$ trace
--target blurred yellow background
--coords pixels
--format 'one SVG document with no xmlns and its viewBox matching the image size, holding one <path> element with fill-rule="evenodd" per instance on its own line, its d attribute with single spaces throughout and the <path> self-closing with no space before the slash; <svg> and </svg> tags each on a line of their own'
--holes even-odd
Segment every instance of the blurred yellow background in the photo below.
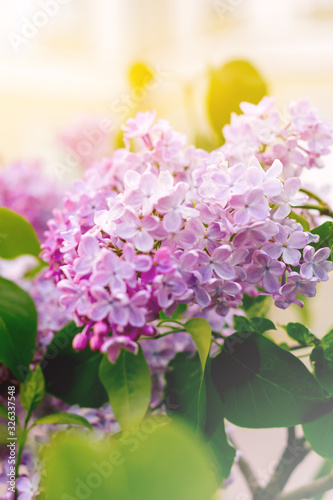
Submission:
<svg viewBox="0 0 333 500">
<path fill-rule="evenodd" d="M 4 162 L 10 161 L 18 157 L 41 158 L 47 162 L 54 161 L 57 132 L 75 116 L 85 114 L 100 114 L 121 121 L 125 114 L 123 102 L 131 114 L 138 108 L 156 108 L 159 116 L 169 119 L 174 127 L 191 135 L 195 130 L 204 133 L 207 127 L 204 105 L 204 97 L 209 69 L 236 58 L 248 59 L 257 67 L 268 81 L 271 94 L 275 95 L 282 110 L 293 99 L 309 98 L 323 117 L 333 120 L 332 88 L 333 80 L 333 1 L 327 0 L 83 0 L 1 0 L 1 46 L 0 101 L 2 116 L 0 133 L 2 140 L 1 155 Z M 137 98 L 132 97 L 127 82 L 128 67 L 138 59 L 149 64 L 157 76 L 152 90 Z M 186 89 L 189 83 L 195 87 L 195 111 L 185 110 Z"/>
<path fill-rule="evenodd" d="M 57 141 L 58 133 L 76 117 L 90 115 L 109 118 L 119 127 L 120 122 L 140 109 L 156 109 L 159 117 L 167 118 L 175 128 L 189 135 L 191 141 L 197 133 L 205 135 L 209 129 L 205 108 L 205 96 L 210 69 L 237 58 L 246 59 L 253 63 L 267 80 L 271 95 L 275 96 L 281 109 L 285 109 L 290 100 L 309 98 L 322 116 L 333 122 L 333 0 L 0 0 L 1 12 L 0 80 L 1 136 L 0 165 L 19 159 L 42 159 L 50 173 L 54 174 L 54 164 L 62 158 L 63 153 Z M 283 431 L 258 431 L 238 430 L 235 437 L 252 457 L 257 470 L 265 472 L 274 465 L 273 449 L 284 447 Z M 310 326 L 319 334 L 324 334 L 333 323 L 329 307 L 333 285 L 322 285 L 312 308 L 316 312 Z M 147 62 L 156 76 L 149 91 L 134 95 L 128 83 L 128 69 L 136 61 Z M 319 188 L 333 183 L 333 159 L 331 154 L 324 170 L 305 173 L 305 178 Z M 250 500 L 239 476 L 223 497 L 228 499 Z M 291 488 L 312 474 L 317 462 L 306 462 L 291 484 Z M 275 321 L 284 324 L 293 312 L 275 312 Z M 333 499 L 331 492 L 324 499 Z"/>
</svg>

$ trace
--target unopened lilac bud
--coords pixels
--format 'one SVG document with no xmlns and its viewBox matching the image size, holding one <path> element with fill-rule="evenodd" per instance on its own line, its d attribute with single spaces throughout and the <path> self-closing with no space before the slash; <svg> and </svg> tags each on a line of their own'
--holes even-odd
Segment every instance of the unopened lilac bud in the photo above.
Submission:
<svg viewBox="0 0 333 500">
<path fill-rule="evenodd" d="M 144 328 L 144 335 L 153 337 L 154 336 L 155 336 L 157 332 L 156 328 L 151 325 L 145 325 Z"/>
<path fill-rule="evenodd" d="M 85 335 L 81 333 L 80 333 L 76 335 L 73 340 L 73 344 L 72 344 L 74 349 L 80 351 L 84 350 L 87 347 L 88 343 L 88 337 Z"/>
<path fill-rule="evenodd" d="M 97 335 L 96 334 L 91 337 L 89 342 L 91 350 L 96 351 L 98 351 L 104 342 L 103 336 Z"/>
<path fill-rule="evenodd" d="M 101 321 L 94 324 L 93 330 L 94 334 L 98 336 L 103 336 L 107 334 L 109 330 L 109 328 L 106 323 L 105 323 Z"/>
</svg>

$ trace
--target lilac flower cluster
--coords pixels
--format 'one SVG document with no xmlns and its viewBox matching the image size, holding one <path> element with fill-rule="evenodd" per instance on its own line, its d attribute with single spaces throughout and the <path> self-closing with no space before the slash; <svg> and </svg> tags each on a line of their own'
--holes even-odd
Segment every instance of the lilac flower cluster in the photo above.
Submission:
<svg viewBox="0 0 333 500">
<path fill-rule="evenodd" d="M 300 175 L 302 168 L 323 167 L 322 156 L 329 153 L 329 147 L 333 144 L 332 129 L 328 121 L 320 119 L 316 110 L 310 107 L 310 103 L 306 100 L 290 103 L 285 117 L 276 109 L 275 98 L 265 96 L 257 106 L 250 103 L 241 103 L 240 107 L 244 114 L 239 115 L 232 113 L 231 124 L 224 127 L 223 131 L 226 141 L 221 149 L 231 165 L 245 161 L 254 154 L 260 162 L 266 169 L 275 159 L 279 159 L 283 165 L 282 178 Z"/>
<path fill-rule="evenodd" d="M 84 330 L 74 338 L 74 348 L 81 350 L 90 345 L 91 349 L 107 352 L 110 360 L 115 361 L 122 347 L 136 353 L 138 339 L 156 335 L 154 324 L 162 310 L 170 316 L 180 302 L 199 306 L 203 313 L 210 311 L 221 316 L 242 305 L 243 293 L 271 295 L 278 307 L 285 308 L 292 303 L 303 305 L 297 294 L 313 298 L 318 281 L 329 279 L 327 273 L 332 267 L 328 248 L 314 253 L 310 245 L 317 237 L 303 230 L 301 225 L 290 217 L 291 207 L 304 206 L 308 196 L 302 192 L 299 177 L 288 177 L 281 160 L 276 159 L 266 167 L 252 154 L 241 162 L 231 161 L 228 152 L 234 149 L 232 141 L 218 150 L 210 153 L 191 147 L 185 147 L 185 137 L 173 131 L 165 120 L 155 121 L 155 113 L 139 113 L 135 119 L 130 119 L 123 128 L 126 147 L 86 171 L 84 180 L 76 182 L 71 192 L 66 195 L 63 209 L 54 212 L 42 256 L 50 265 L 48 276 L 53 276 L 61 293 L 60 302 Z M 294 113 L 292 123 L 307 128 L 313 113 L 304 109 L 304 104 L 290 106 Z M 256 107 L 244 105 L 252 119 L 263 121 L 262 115 L 271 109 L 271 100 L 266 98 Z M 326 153 L 327 140 L 308 139 L 319 154 Z M 319 121 L 318 130 L 327 133 L 325 126 Z M 285 145 L 288 138 L 281 136 Z"/>
<path fill-rule="evenodd" d="M 71 314 L 59 306 L 59 300 L 61 293 L 57 288 L 53 280 L 47 279 L 45 276 L 47 271 L 43 270 L 31 281 L 25 280 L 20 283 L 32 297 L 35 303 L 38 315 L 38 332 L 36 345 L 36 349 L 34 357 L 34 362 L 39 362 L 44 355 L 46 348 L 54 337 L 54 334 L 60 330 L 73 319 Z"/>
<path fill-rule="evenodd" d="M 63 193 L 58 185 L 44 174 L 40 163 L 28 163 L 18 162 L 0 170 L 0 206 L 8 208 L 18 213 L 27 219 L 33 226 L 40 240 L 42 240 L 44 233 L 47 228 L 47 222 L 51 216 L 53 210 L 60 201 Z"/>
</svg>

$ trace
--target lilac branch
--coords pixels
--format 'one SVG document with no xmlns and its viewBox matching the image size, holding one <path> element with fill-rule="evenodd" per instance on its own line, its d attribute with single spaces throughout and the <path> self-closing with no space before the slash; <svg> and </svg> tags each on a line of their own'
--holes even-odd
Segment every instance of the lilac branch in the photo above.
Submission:
<svg viewBox="0 0 333 500">
<path fill-rule="evenodd" d="M 274 472 L 270 482 L 264 491 L 264 498 L 275 498 L 276 495 L 283 490 L 290 477 L 296 468 L 304 459 L 310 451 L 310 447 L 306 446 L 306 441 L 304 437 L 300 438 L 296 438 L 295 429 L 296 428 L 292 427 L 288 429 L 288 438 L 286 447 Z"/>
</svg>

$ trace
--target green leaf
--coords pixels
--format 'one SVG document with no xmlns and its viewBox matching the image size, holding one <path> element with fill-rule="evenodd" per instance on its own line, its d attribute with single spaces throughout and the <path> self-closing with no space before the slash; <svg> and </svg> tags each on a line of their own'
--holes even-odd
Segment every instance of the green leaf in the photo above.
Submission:
<svg viewBox="0 0 333 500">
<path fill-rule="evenodd" d="M 34 370 L 29 373 L 26 378 L 24 382 L 20 386 L 20 399 L 22 407 L 29 413 L 33 412 L 42 402 L 45 396 L 45 382 L 43 373 L 40 365 L 37 365 Z"/>
<path fill-rule="evenodd" d="M 8 410 L 4 405 L 0 403 L 0 417 L 6 420 L 8 420 Z"/>
<path fill-rule="evenodd" d="M 111 363 L 106 356 L 102 360 L 99 371 L 100 379 L 106 390 L 115 416 L 123 430 L 139 425 L 143 419 L 149 406 L 151 395 L 151 377 L 149 367 L 140 346 L 137 356 L 123 348 L 115 363 Z"/>
<path fill-rule="evenodd" d="M 164 320 L 168 320 L 171 319 L 176 320 L 181 319 L 184 313 L 186 312 L 187 308 L 187 304 L 179 303 L 177 306 L 176 311 L 170 317 L 166 315 L 164 311 L 160 311 L 160 319 Z"/>
<path fill-rule="evenodd" d="M 13 259 L 19 256 L 29 254 L 38 257 L 41 250 L 37 236 L 31 224 L 18 214 L 6 208 L 0 207 L 0 257 L 7 259 Z"/>
<path fill-rule="evenodd" d="M 0 277 L 0 361 L 4 363 L 13 373 L 22 382 L 29 371 L 29 366 L 32 360 L 34 352 L 37 329 L 37 312 L 33 301 L 29 295 L 22 289 L 12 282 Z"/>
<path fill-rule="evenodd" d="M 296 222 L 300 223 L 304 231 L 306 232 L 310 231 L 310 225 L 306 218 L 298 214 L 293 211 L 291 211 L 289 215 L 289 218 L 295 220 L 296 220 Z"/>
<path fill-rule="evenodd" d="M 213 469 L 218 484 L 229 477 L 236 455 L 236 451 L 233 446 L 229 443 L 225 430 L 225 427 L 223 411 L 223 406 L 213 381 L 211 371 L 211 360 L 207 365 L 205 374 L 206 396 L 206 419 L 204 431 L 206 437 L 206 441 L 209 445 L 216 459 Z"/>
<path fill-rule="evenodd" d="M 251 320 L 251 324 L 252 330 L 258 333 L 262 334 L 269 330 L 276 330 L 274 323 L 270 320 L 266 318 L 262 317 L 253 317 Z"/>
<path fill-rule="evenodd" d="M 324 357 L 327 361 L 332 367 L 333 369 L 333 329 L 332 329 L 321 339 L 320 344 L 323 349 L 324 353 Z"/>
<path fill-rule="evenodd" d="M 218 484 L 220 484 L 226 479 L 230 476 L 231 470 L 235 460 L 236 455 L 236 451 L 234 447 L 229 443 L 226 433 L 224 420 L 222 414 L 219 424 L 214 433 L 207 441 L 211 448 L 216 458 L 216 464 L 213 468 Z"/>
<path fill-rule="evenodd" d="M 312 352 L 310 358 L 314 365 L 315 371 L 315 375 L 317 379 L 320 384 L 329 394 L 333 395 L 333 329 L 320 340 L 320 345 L 315 348 Z"/>
<path fill-rule="evenodd" d="M 186 331 L 190 334 L 196 346 L 200 359 L 202 367 L 203 373 L 204 371 L 206 362 L 210 351 L 211 341 L 211 330 L 210 326 L 208 322 L 202 318 L 193 318 L 185 323 L 184 327 Z"/>
<path fill-rule="evenodd" d="M 52 341 L 49 345 L 41 364 L 44 373 L 47 392 L 57 397 L 69 405 L 79 405 L 82 407 L 97 408 L 107 402 L 108 398 L 105 390 L 99 379 L 98 372 L 100 363 L 103 358 L 101 353 L 92 352 L 88 349 L 79 353 L 72 348 L 72 341 L 76 334 L 80 332 L 83 328 L 78 328 L 72 321 L 56 334 Z"/>
<path fill-rule="evenodd" d="M 72 500 L 76 498 L 88 498 L 92 500 L 117 499 L 156 500 L 211 500 L 216 487 L 210 468 L 209 452 L 206 447 L 196 435 L 179 422 L 175 422 L 159 425 L 161 416 L 145 420 L 134 434 L 127 432 L 123 440 L 116 440 L 111 437 L 98 441 L 91 439 L 88 433 L 83 434 L 76 430 L 59 432 L 44 450 L 43 461 L 45 465 L 44 486 L 48 500 Z"/>
<path fill-rule="evenodd" d="M 228 441 L 225 431 L 221 402 L 210 376 L 210 359 L 206 366 L 203 388 L 202 384 L 202 372 L 200 360 L 198 354 L 192 357 L 187 353 L 181 352 L 169 363 L 166 375 L 165 401 L 168 415 L 172 417 L 176 415 L 185 419 L 193 428 L 197 428 L 198 424 L 206 442 L 212 452 L 212 466 L 218 485 L 229 476 L 235 457 L 235 450 Z"/>
<path fill-rule="evenodd" d="M 164 393 L 164 399 L 167 411 L 170 416 L 175 414 L 184 418 L 196 428 L 199 420 L 198 411 L 199 397 L 203 374 L 202 367 L 198 353 L 191 357 L 190 353 L 180 352 L 169 362 L 168 369 L 165 374 L 166 385 Z"/>
<path fill-rule="evenodd" d="M 313 376 L 299 359 L 279 347 L 273 342 L 263 336 L 253 332 L 235 333 L 226 340 L 221 354 L 212 360 L 212 377 L 222 402 L 223 408 L 223 413 L 227 419 L 238 426 L 253 428 L 286 427 L 297 425 L 317 416 L 316 411 L 321 412 L 326 411 L 326 401 L 320 387 Z"/>
<path fill-rule="evenodd" d="M 320 455 L 325 458 L 329 460 L 333 461 L 333 399 L 332 401 L 332 411 L 326 413 L 318 418 L 303 425 L 303 429 L 306 440 L 309 442 L 313 450 Z"/>
<path fill-rule="evenodd" d="M 244 294 L 243 301 L 243 308 L 246 313 L 246 316 L 250 319 L 256 317 L 261 317 L 266 316 L 270 308 L 271 302 L 270 297 L 259 295 L 258 297 L 254 298 Z"/>
<path fill-rule="evenodd" d="M 316 251 L 321 248 L 325 247 L 329 247 L 331 250 L 331 255 L 329 259 L 330 260 L 332 260 L 333 235 L 333 222 L 327 222 L 324 223 L 320 226 L 310 231 L 313 234 L 319 235 L 319 239 L 318 243 L 311 243 L 311 244 L 315 249 Z"/>
<path fill-rule="evenodd" d="M 209 120 L 213 128 L 222 140 L 222 128 L 230 122 L 232 112 L 241 113 L 239 104 L 244 101 L 250 102 L 256 104 L 266 95 L 268 94 L 267 85 L 260 74 L 253 65 L 246 61 L 242 60 L 234 60 L 217 69 L 213 69 L 210 75 L 207 99 L 207 107 Z"/>
<path fill-rule="evenodd" d="M 289 337 L 294 340 L 302 346 L 305 347 L 318 343 L 319 341 L 316 336 L 311 333 L 307 327 L 302 324 L 298 323 L 288 323 L 288 325 L 283 326 Z"/>
<path fill-rule="evenodd" d="M 278 344 L 280 348 L 283 348 L 281 349 L 288 351 L 286 352 L 290 352 L 290 346 L 285 342 L 280 342 L 282 343 Z"/>
<path fill-rule="evenodd" d="M 235 315 L 233 319 L 234 319 L 234 327 L 236 331 L 248 331 L 252 330 L 250 321 L 247 317 L 236 315 Z"/>
<path fill-rule="evenodd" d="M 239 332 L 246 331 L 253 331 L 261 334 L 267 331 L 272 329 L 276 330 L 274 323 L 270 320 L 266 318 L 262 317 L 255 317 L 250 320 L 245 317 L 236 315 L 234 317 L 234 324 L 235 330 Z"/>
<path fill-rule="evenodd" d="M 35 420 L 33 426 L 40 425 L 48 424 L 57 425 L 77 425 L 86 427 L 92 431 L 93 429 L 92 425 L 82 416 L 70 413 L 57 413 L 48 415 Z"/>
<path fill-rule="evenodd" d="M 245 312 L 247 312 L 253 305 L 258 304 L 265 301 L 267 297 L 263 295 L 258 295 L 257 297 L 253 297 L 246 294 L 244 294 L 243 298 L 243 302 L 242 306 Z"/>
</svg>

